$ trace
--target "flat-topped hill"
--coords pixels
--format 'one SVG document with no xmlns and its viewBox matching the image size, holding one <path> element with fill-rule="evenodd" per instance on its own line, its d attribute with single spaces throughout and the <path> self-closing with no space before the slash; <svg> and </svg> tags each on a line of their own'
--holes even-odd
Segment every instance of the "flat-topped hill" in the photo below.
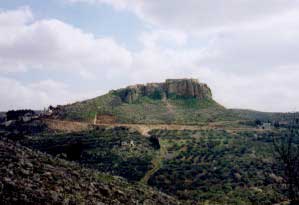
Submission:
<svg viewBox="0 0 299 205">
<path fill-rule="evenodd" d="M 200 83 L 195 79 L 169 79 L 162 83 L 157 83 L 139 84 L 111 91 L 104 95 L 92 99 L 63 106 L 59 106 L 53 110 L 53 116 L 60 119 L 75 120 L 102 123 L 132 123 L 165 124 L 197 124 L 203 122 L 211 122 L 221 120 L 235 120 L 240 118 L 213 100 L 211 89 L 205 83 Z"/>
<path fill-rule="evenodd" d="M 156 99 L 165 100 L 174 96 L 184 97 L 189 98 L 195 98 L 199 100 L 212 99 L 212 94 L 210 88 L 206 84 L 200 83 L 195 79 L 169 79 L 162 83 L 157 83 L 139 84 L 126 87 L 128 88 L 119 89 L 115 91 L 110 91 L 119 96 L 123 102 L 131 103 L 137 101 L 141 97 L 145 96 Z"/>
</svg>

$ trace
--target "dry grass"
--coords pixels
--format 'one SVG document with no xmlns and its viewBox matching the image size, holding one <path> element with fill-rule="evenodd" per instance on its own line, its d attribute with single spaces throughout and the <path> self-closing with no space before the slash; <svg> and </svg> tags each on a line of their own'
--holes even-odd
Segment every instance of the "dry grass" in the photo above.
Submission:
<svg viewBox="0 0 299 205">
<path fill-rule="evenodd" d="M 43 121 L 48 125 L 49 129 L 56 131 L 67 132 L 65 133 L 74 132 L 78 132 L 90 129 L 93 126 L 115 127 L 121 127 L 121 126 L 130 128 L 134 129 L 140 133 L 145 136 L 149 136 L 149 132 L 153 130 L 199 130 L 220 129 L 224 129 L 229 132 L 248 131 L 263 131 L 252 127 L 241 126 L 237 127 L 228 127 L 226 122 L 211 123 L 207 123 L 200 125 L 190 125 L 168 124 L 137 124 L 119 123 L 115 123 L 113 119 L 109 115 L 106 120 L 104 116 L 98 116 L 98 118 L 101 117 L 101 120 L 97 120 L 97 124 L 93 125 L 91 123 L 71 121 L 59 120 L 53 120 L 47 119 Z M 238 123 L 238 121 L 234 122 L 229 123 Z"/>
<path fill-rule="evenodd" d="M 85 130 L 90 129 L 90 126 L 91 127 L 89 123 L 77 122 L 72 121 L 68 121 L 54 120 L 47 119 L 43 121 L 47 124 L 47 125 L 49 129 L 56 131 L 67 132 L 65 133 L 75 132 L 79 132 Z"/>
</svg>

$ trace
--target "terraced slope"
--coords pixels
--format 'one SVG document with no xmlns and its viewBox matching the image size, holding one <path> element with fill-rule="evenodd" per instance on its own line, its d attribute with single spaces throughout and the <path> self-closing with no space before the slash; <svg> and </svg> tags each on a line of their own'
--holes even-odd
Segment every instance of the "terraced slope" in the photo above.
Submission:
<svg viewBox="0 0 299 205">
<path fill-rule="evenodd" d="M 70 133 L 66 133 L 62 132 L 58 133 L 40 133 L 34 136 L 27 137 L 27 136 L 20 140 L 20 143 L 31 148 L 46 152 L 54 156 L 59 156 L 72 161 L 76 161 L 90 168 L 93 168 L 106 173 L 124 177 L 131 181 L 139 181 L 148 170 L 152 169 L 151 161 L 158 151 L 152 144 L 149 138 L 141 135 L 137 132 L 129 128 L 123 127 L 105 128 L 98 126 L 93 129 Z"/>
<path fill-rule="evenodd" d="M 282 182 L 280 175 L 280 170 L 273 157 L 272 148 L 272 135 L 280 136 L 280 131 L 278 130 L 259 132 L 255 131 L 244 131 L 230 132 L 226 130 L 221 130 L 212 129 L 208 130 L 182 130 L 178 131 L 172 130 L 154 130 L 149 134 L 159 136 L 160 142 L 166 149 L 167 154 L 163 158 L 158 169 L 148 178 L 148 184 L 157 187 L 167 193 L 176 195 L 181 199 L 190 199 L 198 201 L 204 204 L 239 204 L 250 205 L 259 204 L 268 205 L 277 203 L 284 200 L 283 194 L 279 188 Z"/>
<path fill-rule="evenodd" d="M 176 196 L 181 200 L 194 200 L 201 204 L 274 204 L 285 200 L 280 170 L 277 166 L 273 157 L 272 148 L 272 135 L 281 136 L 286 132 L 284 128 L 279 129 L 275 128 L 267 130 L 259 129 L 253 126 L 238 125 L 238 121 L 234 126 L 227 122 L 208 123 L 202 126 L 161 125 L 149 126 L 148 136 L 143 136 L 134 129 L 136 124 L 125 124 L 129 126 L 110 125 L 104 126 L 78 122 L 70 122 L 62 121 L 60 125 L 58 120 L 52 121 L 51 126 L 39 133 L 29 127 L 40 124 L 36 122 L 21 126 L 29 128 L 16 139 L 13 135 L 18 130 L 12 129 L 10 134 L 5 135 L 25 146 L 49 153 L 53 156 L 79 163 L 90 168 L 124 177 L 131 181 L 147 183 L 168 194 Z M 40 180 L 47 183 L 47 177 Z M 21 170 L 21 165 L 15 170 Z M 7 164 L 0 164 L 4 168 Z M 153 139 L 159 140 L 158 144 Z M 3 155 L 4 159 L 9 156 Z"/>
</svg>

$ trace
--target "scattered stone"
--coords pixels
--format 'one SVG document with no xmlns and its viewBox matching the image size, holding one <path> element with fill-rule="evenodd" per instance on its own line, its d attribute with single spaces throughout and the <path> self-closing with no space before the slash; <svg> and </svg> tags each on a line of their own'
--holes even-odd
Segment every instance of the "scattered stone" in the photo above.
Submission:
<svg viewBox="0 0 299 205">
<path fill-rule="evenodd" d="M 96 171 L 84 168 L 75 163 L 68 162 L 42 153 L 33 151 L 27 148 L 20 146 L 16 146 L 15 142 L 0 140 L 0 160 L 0 177 L 0 204 L 92 204 L 146 204 L 142 202 L 153 204 L 180 204 L 176 199 L 158 192 L 148 187 L 143 186 L 139 189 L 136 185 L 132 185 L 122 178 L 115 177 L 108 182 L 99 180 L 99 175 L 103 175 L 104 179 L 104 174 Z M 35 173 L 31 177 L 31 172 Z"/>
<path fill-rule="evenodd" d="M 54 202 L 57 202 L 59 197 L 58 193 L 54 191 L 50 191 L 51 197 Z"/>
</svg>

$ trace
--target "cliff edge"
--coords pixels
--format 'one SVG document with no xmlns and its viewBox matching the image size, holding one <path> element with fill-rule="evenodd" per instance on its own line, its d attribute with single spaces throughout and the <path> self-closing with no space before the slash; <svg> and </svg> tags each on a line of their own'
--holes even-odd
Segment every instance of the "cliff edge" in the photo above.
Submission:
<svg viewBox="0 0 299 205">
<path fill-rule="evenodd" d="M 205 99 L 212 99 L 212 94 L 211 90 L 207 85 L 203 83 L 199 83 L 197 79 L 168 79 L 163 83 L 155 83 L 139 84 L 116 90 L 112 91 L 111 92 L 119 96 L 123 102 L 130 103 L 134 102 L 141 97 L 145 96 L 156 99 L 166 99 L 175 96 L 189 98 L 196 98 L 200 100 Z"/>
</svg>

